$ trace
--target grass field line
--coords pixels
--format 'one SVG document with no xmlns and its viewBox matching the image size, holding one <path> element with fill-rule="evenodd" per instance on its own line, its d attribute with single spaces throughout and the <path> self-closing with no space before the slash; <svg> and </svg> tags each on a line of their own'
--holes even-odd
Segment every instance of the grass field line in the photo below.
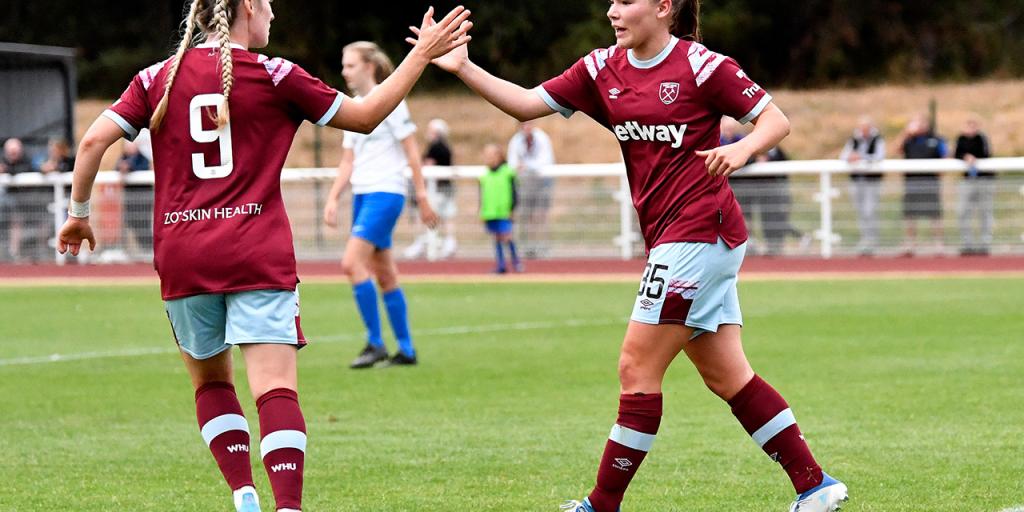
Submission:
<svg viewBox="0 0 1024 512">
<path fill-rule="evenodd" d="M 605 319 L 521 322 L 486 325 L 466 325 L 414 330 L 414 336 L 452 336 L 489 333 L 493 332 L 539 330 L 570 327 L 592 327 L 610 325 L 625 325 L 626 319 Z M 87 360 L 106 359 L 174 354 L 179 351 L 173 347 L 152 347 L 150 348 L 130 348 L 112 351 L 99 351 L 63 354 L 58 353 L 47 355 L 0 359 L 0 367 L 36 365 Z M 362 340 L 364 335 L 351 335 L 341 334 L 335 335 L 315 337 L 312 343 L 336 343 Z"/>
</svg>

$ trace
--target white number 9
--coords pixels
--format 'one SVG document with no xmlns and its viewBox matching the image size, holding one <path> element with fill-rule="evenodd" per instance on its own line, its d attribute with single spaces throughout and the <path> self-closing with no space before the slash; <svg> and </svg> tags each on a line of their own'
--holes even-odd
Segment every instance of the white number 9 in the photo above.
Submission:
<svg viewBox="0 0 1024 512">
<path fill-rule="evenodd" d="M 210 143 L 219 141 L 221 164 L 216 166 L 208 166 L 203 153 L 192 153 L 192 166 L 193 172 L 199 179 L 214 179 L 227 177 L 233 170 L 233 159 L 230 121 L 220 128 L 212 130 L 204 129 L 202 121 L 204 107 L 212 107 L 216 108 L 222 103 L 224 98 L 222 94 L 202 94 L 194 97 L 190 103 L 190 132 L 192 139 L 199 143 Z"/>
</svg>

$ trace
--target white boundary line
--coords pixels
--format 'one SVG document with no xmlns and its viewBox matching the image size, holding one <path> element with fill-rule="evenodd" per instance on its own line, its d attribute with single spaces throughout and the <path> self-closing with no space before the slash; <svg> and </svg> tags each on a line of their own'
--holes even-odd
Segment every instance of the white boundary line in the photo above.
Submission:
<svg viewBox="0 0 1024 512">
<path fill-rule="evenodd" d="M 590 327 L 610 325 L 621 325 L 625 329 L 628 319 L 605 319 L 603 320 L 570 320 L 554 322 L 523 322 L 503 324 L 466 326 L 453 326 L 413 331 L 415 336 L 452 336 L 507 331 L 517 331 L 538 330 L 571 327 Z M 6 359 L 0 359 L 0 367 L 36 365 L 53 363 L 159 355 L 176 354 L 178 350 L 172 347 L 155 347 L 153 348 L 133 348 L 116 351 L 104 351 L 62 354 L 54 354 L 43 356 L 30 356 Z M 313 338 L 313 344 L 355 341 L 362 339 L 363 335 L 333 335 Z"/>
</svg>

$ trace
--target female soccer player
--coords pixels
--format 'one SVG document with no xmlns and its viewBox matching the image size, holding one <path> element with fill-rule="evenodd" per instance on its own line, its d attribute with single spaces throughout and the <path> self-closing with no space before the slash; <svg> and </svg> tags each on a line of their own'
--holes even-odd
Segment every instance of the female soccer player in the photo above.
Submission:
<svg viewBox="0 0 1024 512">
<path fill-rule="evenodd" d="M 741 317 L 736 288 L 737 274 L 743 259 L 747 234 L 739 207 L 725 179 L 753 156 L 776 146 L 789 132 L 789 121 L 760 86 L 749 79 L 736 62 L 699 44 L 699 0 L 611 0 L 607 14 L 618 44 L 591 52 L 559 76 L 530 91 L 491 75 L 468 60 L 468 49 L 461 48 L 433 62 L 456 75 L 487 100 L 521 122 L 557 112 L 567 117 L 578 109 L 608 128 L 619 139 L 649 258 L 621 351 L 619 370 L 621 393 L 618 419 L 611 432 L 592 493 L 581 502 L 569 502 L 564 509 L 582 512 L 616 512 L 630 481 L 654 441 L 662 414 L 662 381 L 667 368 L 681 350 L 688 356 L 710 389 L 728 403 L 739 422 L 767 454 L 782 465 L 798 493 L 791 511 L 835 511 L 847 497 L 846 486 L 822 472 L 803 438 L 788 405 L 772 387 L 754 373 L 743 352 L 740 335 Z M 724 114 L 755 126 L 751 134 L 736 143 L 718 147 L 719 121 Z"/>
<path fill-rule="evenodd" d="M 382 361 L 388 361 L 388 353 L 383 341 L 378 310 L 378 293 L 371 278 L 375 274 L 399 350 L 389 360 L 392 365 L 416 365 L 417 359 L 410 332 L 405 295 L 398 282 L 397 268 L 392 255 L 392 233 L 403 209 L 407 187 L 405 172 L 411 169 L 420 214 L 424 224 L 432 228 L 437 224 L 437 217 L 430 205 L 424 180 L 418 146 L 414 135 L 416 127 L 411 120 L 408 108 L 403 100 L 379 127 L 368 134 L 345 132 L 342 157 L 336 178 L 324 208 L 324 222 L 331 227 L 336 227 L 338 202 L 342 192 L 351 181 L 353 192 L 353 219 L 351 235 L 347 242 L 342 261 L 342 268 L 352 285 L 356 303 L 367 331 L 367 345 L 349 367 L 355 369 L 370 368 Z M 394 68 L 389 58 L 375 43 L 356 42 L 346 46 L 342 52 L 343 75 L 349 88 L 358 98 L 365 97 L 391 74 Z"/>
<path fill-rule="evenodd" d="M 273 14 L 270 0 L 192 0 L 176 55 L 139 73 L 118 101 L 92 124 L 80 145 L 74 172 L 70 216 L 59 235 L 59 250 L 77 255 L 84 240 L 94 249 L 95 241 L 89 221 L 89 199 L 102 154 L 120 137 L 133 139 L 144 126 L 153 132 L 155 179 L 155 264 L 172 329 L 193 384 L 201 433 L 233 493 L 236 510 L 260 511 L 249 460 L 249 430 L 233 386 L 231 345 L 240 345 L 246 364 L 249 384 L 259 412 L 261 457 L 268 474 L 278 511 L 300 511 L 306 432 L 297 394 L 296 349 L 305 343 L 299 325 L 297 280 L 292 238 L 280 188 L 280 176 L 287 152 L 302 120 L 363 132 L 372 131 L 399 103 L 431 60 L 468 41 L 468 11 L 458 7 L 435 25 L 428 10 L 414 48 L 391 78 L 364 99 L 349 99 L 290 62 L 249 52 L 267 45 Z M 207 42 L 191 49 L 196 27 L 205 33 Z"/>
</svg>

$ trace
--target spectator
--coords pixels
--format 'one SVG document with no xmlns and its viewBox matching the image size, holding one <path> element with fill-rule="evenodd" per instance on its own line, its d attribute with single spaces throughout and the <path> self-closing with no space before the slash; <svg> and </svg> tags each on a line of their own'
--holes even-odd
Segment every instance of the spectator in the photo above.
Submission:
<svg viewBox="0 0 1024 512">
<path fill-rule="evenodd" d="M 66 140 L 60 138 L 56 138 L 49 141 L 47 159 L 38 167 L 43 174 L 57 173 L 73 172 L 75 159 L 71 152 L 70 146 Z"/>
<path fill-rule="evenodd" d="M 16 260 L 26 258 L 34 262 L 48 257 L 49 253 L 46 242 L 49 238 L 52 231 L 52 223 L 47 206 L 52 202 L 52 188 L 36 186 L 12 187 L 7 193 L 5 220 L 0 223 L 9 237 L 9 257 Z M 20 139 L 10 138 L 3 145 L 3 157 L 0 161 L 0 174 L 15 175 L 36 172 L 24 152 L 24 147 Z"/>
<path fill-rule="evenodd" d="M 447 178 L 437 180 L 436 195 L 430 201 L 437 206 L 436 210 L 445 235 L 436 256 L 445 259 L 453 256 L 457 248 L 454 219 L 457 213 L 454 180 Z M 448 141 L 449 131 L 448 123 L 441 119 L 432 119 L 427 126 L 428 147 L 423 159 L 423 166 L 452 166 L 452 151 Z M 408 259 L 414 259 L 426 252 L 430 259 L 435 258 L 436 231 L 428 230 L 422 234 L 404 251 L 403 256 Z M 410 197 L 415 198 L 414 193 Z"/>
<path fill-rule="evenodd" d="M 960 209 L 959 220 L 962 244 L 960 251 L 962 255 L 988 255 L 990 251 L 994 218 L 995 173 L 982 171 L 977 168 L 977 160 L 991 157 L 990 145 L 987 137 L 979 128 L 979 121 L 972 117 L 966 123 L 964 131 L 959 135 L 954 155 L 965 162 L 968 169 L 961 184 L 960 195 Z M 972 223 L 975 217 L 980 221 L 980 231 L 976 238 Z"/>
<path fill-rule="evenodd" d="M 791 218 L 792 199 L 789 188 L 789 175 L 784 175 L 770 177 L 772 180 L 765 180 L 764 185 L 761 190 L 763 208 L 761 212 L 762 231 L 765 238 L 765 244 L 766 254 L 772 256 L 781 254 L 786 236 L 791 236 L 800 240 L 800 250 L 805 251 L 809 246 L 812 240 L 810 235 L 805 234 L 792 225 Z M 789 160 L 787 156 L 781 148 L 775 147 L 765 153 L 756 156 L 755 161 L 759 163 Z"/>
<path fill-rule="evenodd" d="M 517 204 L 516 181 L 516 171 L 506 163 L 499 147 L 489 143 L 484 149 L 484 159 L 489 171 L 480 177 L 480 217 L 485 223 L 487 231 L 495 237 L 496 273 L 503 274 L 508 271 L 504 254 L 504 245 L 508 245 L 513 270 L 520 273 L 523 269 L 520 262 L 513 237 L 513 227 L 512 214 Z"/>
<path fill-rule="evenodd" d="M 739 171 L 729 176 L 729 183 L 740 206 L 748 229 L 749 236 L 747 252 L 751 254 L 757 254 L 765 251 L 766 244 L 770 229 L 769 225 L 778 221 L 774 218 L 776 206 L 772 202 L 777 200 L 776 193 L 778 178 L 774 176 L 752 176 Z M 742 125 L 732 118 L 723 117 L 720 126 L 720 147 L 740 141 L 744 136 Z M 756 213 L 759 218 L 761 226 L 761 239 L 754 237 L 754 217 Z M 751 158 L 748 164 L 753 163 L 755 159 Z"/>
<path fill-rule="evenodd" d="M 549 136 L 531 122 L 521 122 L 517 131 L 508 144 L 507 163 L 515 170 L 520 181 L 522 202 L 522 218 L 521 231 L 527 257 L 542 257 L 547 251 L 548 227 L 547 218 L 552 198 L 554 179 L 543 175 L 544 170 L 555 163 L 552 147 Z"/>
<path fill-rule="evenodd" d="M 903 202 L 903 211 L 906 224 L 906 244 L 904 255 L 913 255 L 916 249 L 917 228 L 916 223 L 919 219 L 931 219 L 937 252 L 942 252 L 943 238 L 941 192 L 941 181 L 938 173 L 908 173 L 905 177 L 905 188 Z M 946 141 L 933 132 L 925 116 L 919 114 L 907 125 L 901 151 L 906 159 L 933 159 L 944 158 L 948 155 Z"/>
<path fill-rule="evenodd" d="M 127 179 L 123 189 L 122 224 L 124 234 L 123 239 L 126 244 L 129 236 L 133 237 L 138 251 L 148 254 L 152 252 L 153 247 L 152 236 L 153 200 L 153 186 L 147 183 L 134 183 Z M 116 167 L 123 180 L 140 171 L 146 171 L 151 169 L 150 161 L 141 153 L 139 146 L 135 143 L 125 140 L 123 146 L 123 153 L 117 162 Z"/>
<path fill-rule="evenodd" d="M 885 159 L 885 142 L 869 117 L 862 117 L 852 135 L 844 147 L 839 158 L 849 163 L 854 171 L 850 173 L 851 183 L 851 193 L 858 221 L 860 239 L 856 249 L 858 253 L 865 256 L 873 255 L 877 247 L 879 236 L 879 224 L 877 212 L 880 200 L 883 175 L 879 172 L 872 172 L 873 167 Z"/>
</svg>

